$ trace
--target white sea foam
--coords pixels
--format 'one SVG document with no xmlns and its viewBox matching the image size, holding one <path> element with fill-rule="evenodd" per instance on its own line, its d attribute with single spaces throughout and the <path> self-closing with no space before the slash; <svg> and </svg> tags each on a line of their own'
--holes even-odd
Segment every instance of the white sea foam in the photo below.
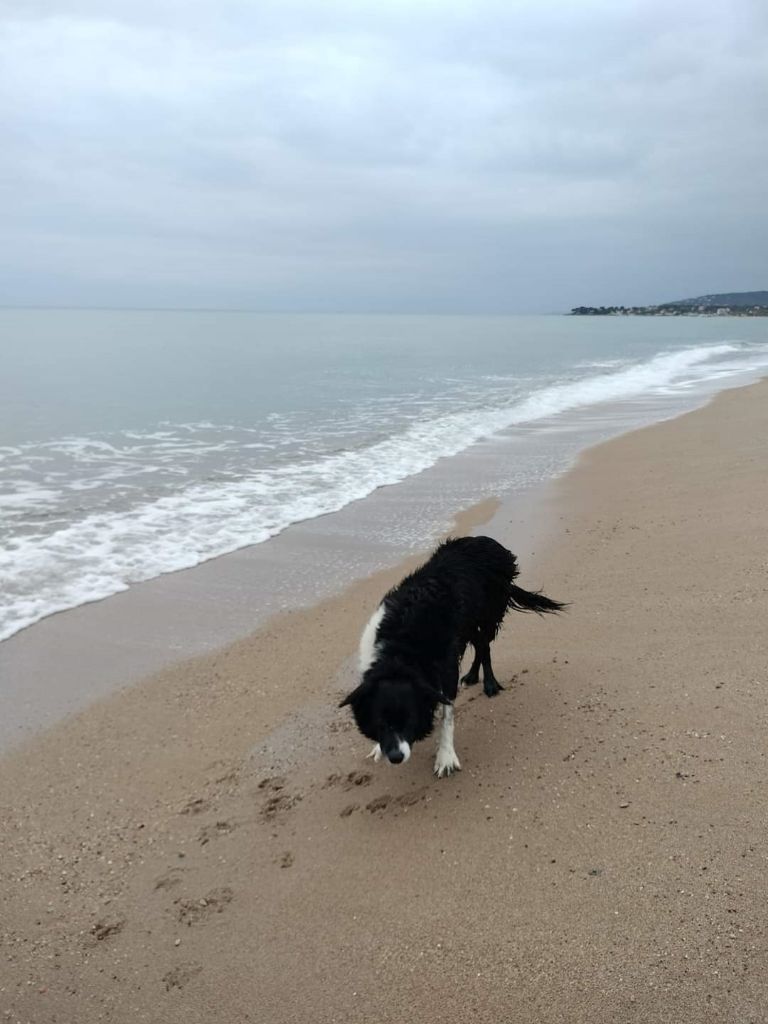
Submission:
<svg viewBox="0 0 768 1024">
<path fill-rule="evenodd" d="M 11 493 L 0 493 L 0 511 L 14 509 L 30 510 L 38 506 L 54 505 L 60 497 L 60 492 L 49 488 L 39 487 L 24 481 L 18 481 Z"/>
<path fill-rule="evenodd" d="M 566 412 L 599 403 L 685 388 L 696 381 L 730 375 L 750 367 L 749 359 L 727 359 L 741 352 L 736 344 L 717 344 L 661 354 L 649 361 L 538 388 L 524 397 L 486 407 L 479 401 L 472 408 L 415 420 L 389 437 L 318 456 L 265 466 L 234 479 L 202 481 L 127 509 L 92 511 L 47 535 L 39 530 L 14 535 L 0 554 L 0 640 L 51 613 L 114 594 L 139 581 L 192 566 L 216 556 L 265 540 L 296 522 L 335 511 L 383 486 L 405 479 L 491 435 L 522 425 L 536 424 Z M 170 462 L 179 450 L 172 431 L 140 435 L 141 443 L 129 454 L 106 442 L 86 439 L 63 440 L 48 446 L 90 462 L 105 459 L 105 472 L 111 479 L 124 475 L 123 464 L 140 455 L 148 437 L 154 437 L 154 458 L 166 450 Z M 30 489 L 26 496 L 36 506 L 48 499 L 44 491 Z M 768 353 L 763 348 L 752 360 L 755 365 L 768 363 Z M 215 439 L 205 450 L 218 450 L 222 443 Z M 208 430 L 215 427 L 206 421 L 196 425 Z"/>
</svg>

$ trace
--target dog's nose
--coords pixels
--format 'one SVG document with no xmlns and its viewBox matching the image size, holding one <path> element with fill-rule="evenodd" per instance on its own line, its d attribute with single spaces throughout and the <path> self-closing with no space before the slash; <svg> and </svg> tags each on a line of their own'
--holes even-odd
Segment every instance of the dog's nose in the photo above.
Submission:
<svg viewBox="0 0 768 1024">
<path fill-rule="evenodd" d="M 399 749 L 395 749 L 388 752 L 387 755 L 388 760 L 393 764 L 401 764 L 404 760 L 404 753 Z"/>
</svg>

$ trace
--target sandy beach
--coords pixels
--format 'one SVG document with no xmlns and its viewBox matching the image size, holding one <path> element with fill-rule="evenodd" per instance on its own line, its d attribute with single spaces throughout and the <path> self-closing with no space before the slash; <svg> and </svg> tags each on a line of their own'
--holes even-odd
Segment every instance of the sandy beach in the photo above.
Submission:
<svg viewBox="0 0 768 1024">
<path fill-rule="evenodd" d="M 459 1021 L 498 1022 L 762 1022 L 768 1019 L 768 945 L 765 834 L 766 622 L 768 618 L 768 382 L 721 394 L 708 407 L 593 448 L 549 490 L 547 539 L 522 564 L 520 583 L 572 604 L 558 618 L 510 615 L 496 647 L 495 666 L 507 690 L 493 701 L 470 689 L 458 697 L 456 744 L 464 771 L 440 782 L 431 775 L 433 741 L 419 745 L 404 769 L 365 761 L 369 746 L 335 704 L 353 682 L 358 634 L 381 595 L 408 566 L 378 574 L 311 608 L 279 615 L 248 638 L 165 670 L 85 708 L 0 761 L 1 855 L 0 1020 L 27 1022 L 337 1024 Z M 487 501 L 457 517 L 456 532 L 487 530 L 515 550 L 517 524 L 506 508 Z"/>
</svg>

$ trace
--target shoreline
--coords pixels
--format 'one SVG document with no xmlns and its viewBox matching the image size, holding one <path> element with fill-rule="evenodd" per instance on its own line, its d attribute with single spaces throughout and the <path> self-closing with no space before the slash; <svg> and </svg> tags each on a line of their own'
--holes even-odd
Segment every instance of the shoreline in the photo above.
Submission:
<svg viewBox="0 0 768 1024">
<path fill-rule="evenodd" d="M 483 501 L 497 501 L 519 523 L 513 546 L 526 562 L 536 536 L 543 536 L 542 510 L 552 506 L 552 490 L 592 447 L 646 426 L 686 415 L 691 408 L 701 408 L 726 391 L 752 386 L 741 382 L 716 391 L 714 382 L 676 399 L 651 398 L 598 405 L 541 424 L 535 431 L 505 434 L 488 439 L 397 484 L 380 489 L 334 513 L 297 523 L 268 540 L 129 587 L 126 591 L 53 614 L 0 643 L 0 674 L 4 679 L 3 701 L 7 711 L 0 719 L 0 756 L 93 703 L 189 658 L 209 654 L 245 638 L 274 617 L 292 608 L 306 609 L 418 553 L 422 556 L 447 530 L 451 517 Z M 517 445 L 538 452 L 540 478 L 517 486 L 510 482 L 507 490 L 495 487 L 498 477 L 514 480 Z M 466 504 L 466 481 L 476 481 L 476 500 Z"/>
<path fill-rule="evenodd" d="M 122 718 L 142 718 L 141 706 L 155 694 L 166 691 L 161 700 L 174 718 L 176 711 L 171 693 L 183 679 L 183 693 L 192 706 L 204 707 L 209 703 L 206 692 L 211 680 L 222 679 L 221 664 L 234 663 L 234 674 L 248 673 L 253 680 L 252 690 L 239 694 L 231 690 L 228 695 L 236 701 L 242 697 L 246 704 L 269 698 L 254 719 L 252 706 L 242 713 L 252 727 L 258 719 L 258 738 L 262 739 L 287 716 L 326 693 L 327 679 L 335 676 L 340 698 L 346 681 L 354 675 L 356 648 L 354 630 L 361 631 L 372 609 L 390 587 L 425 558 L 425 552 L 419 552 L 406 559 L 352 583 L 335 593 L 305 607 L 290 608 L 272 615 L 246 635 L 206 652 L 179 658 L 155 672 L 149 673 L 121 688 L 97 698 L 44 730 L 35 732 L 19 747 L 0 752 L 0 761 L 26 757 L 40 744 L 55 743 L 64 753 L 81 726 L 99 717 L 102 723 L 97 731 L 107 730 Z M 266 662 L 268 651 L 275 647 L 285 651 L 291 649 L 293 640 L 298 634 L 313 648 L 309 656 L 292 670 L 307 681 L 318 670 L 328 672 L 317 683 L 300 689 L 286 688 L 279 678 L 268 685 L 259 684 L 258 672 L 247 669 L 248 663 L 258 666 Z M 350 655 L 341 666 L 333 664 L 338 652 L 324 641 L 319 626 L 339 618 L 354 620 Z M 491 520 L 500 503 L 489 499 L 456 514 L 451 532 L 464 533 Z M 249 751 L 243 746 L 237 753 L 244 757 Z M 227 742 L 231 750 L 233 736 L 229 732 Z M 167 722 L 162 725 L 173 733 L 172 725 Z M 255 737 L 249 732 L 249 743 Z"/>
<path fill-rule="evenodd" d="M 768 494 L 768 382 L 722 392 L 703 409 L 617 437 L 584 452 L 575 468 L 552 483 L 546 548 L 522 561 L 520 582 L 572 603 L 560 617 L 509 616 L 493 660 L 508 689 L 494 701 L 465 690 L 457 705 L 457 748 L 465 770 L 439 783 L 431 777 L 432 743 L 419 744 L 405 769 L 369 765 L 365 742 L 334 703 L 354 678 L 355 644 L 372 605 L 406 567 L 401 564 L 311 608 L 287 613 L 225 649 L 185 662 L 96 703 L 4 757 L 0 802 L 5 824 L 0 872 L 4 896 L 2 998 L 19 1019 L 204 1024 L 251 1018 L 282 1024 L 311 1021 L 357 1024 L 361 1016 L 436 1024 L 450 1004 L 455 1015 L 489 1024 L 505 1019 L 657 1024 L 764 1019 L 768 1010 L 768 943 L 762 919 L 764 729 L 768 714 L 764 693 L 765 549 Z M 502 505 L 486 524 L 510 544 L 509 509 Z"/>
<path fill-rule="evenodd" d="M 0 648 L 4 679 L 3 701 L 13 710 L 0 723 L 0 760 L 95 707 L 167 673 L 207 660 L 213 661 L 232 646 L 258 643 L 259 634 L 277 629 L 283 621 L 310 617 L 327 604 L 346 603 L 357 592 L 365 593 L 381 578 L 384 589 L 391 586 L 404 564 L 417 564 L 426 554 L 422 549 L 341 585 L 310 592 L 304 602 L 273 607 L 256 617 L 236 607 L 261 586 L 274 581 L 282 570 L 299 564 L 307 548 L 332 559 L 356 553 L 344 538 L 335 546 L 314 538 L 316 519 L 266 542 L 177 573 L 169 574 L 114 596 L 51 616 L 7 641 Z M 496 498 L 487 498 L 454 514 L 450 532 L 464 533 L 491 518 L 501 504 Z M 51 693 L 50 680 L 63 671 L 68 682 L 77 681 L 77 688 Z M 166 602 L 180 601 L 170 636 L 167 627 Z M 311 569 L 318 572 L 317 559 L 312 560 Z M 243 580 L 255 571 L 255 579 Z M 34 659 L 30 674 L 29 659 Z"/>
</svg>

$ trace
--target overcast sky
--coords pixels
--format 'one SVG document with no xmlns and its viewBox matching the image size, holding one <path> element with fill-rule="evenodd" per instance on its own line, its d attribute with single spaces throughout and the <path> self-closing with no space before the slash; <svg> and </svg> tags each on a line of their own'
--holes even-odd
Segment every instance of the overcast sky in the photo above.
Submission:
<svg viewBox="0 0 768 1024">
<path fill-rule="evenodd" d="M 269 310 L 517 312 L 562 310 L 579 303 L 650 302 L 716 291 L 768 288 L 768 4 L 763 0 L 345 0 L 8 0 L 0 3 L 0 302 L 7 304 L 243 307 Z"/>
</svg>

